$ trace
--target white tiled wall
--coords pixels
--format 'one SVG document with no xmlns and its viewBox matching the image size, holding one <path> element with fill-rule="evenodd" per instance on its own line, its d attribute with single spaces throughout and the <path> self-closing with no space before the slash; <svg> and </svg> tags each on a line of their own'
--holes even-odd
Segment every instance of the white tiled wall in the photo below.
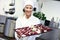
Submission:
<svg viewBox="0 0 60 40">
<path fill-rule="evenodd" d="M 60 8 L 60 2 L 55 1 L 51 0 L 40 0 L 38 1 L 39 5 L 38 11 L 39 9 L 41 11 L 45 13 L 48 20 L 49 20 L 53 17 L 59 17 L 60 11 L 59 12 Z M 22 9 L 23 11 L 23 0 L 15 0 L 15 7 L 14 5 L 15 9 L 16 7 L 15 14 L 11 15 L 9 14 L 5 14 L 3 10 L 3 8 L 6 8 L 7 12 L 10 7 L 9 8 L 9 4 L 11 3 L 11 0 L 0 0 L 0 15 L 12 16 L 16 17 L 20 17 L 23 13 Z M 42 10 L 41 10 L 41 6 L 40 8 L 42 2 L 43 2 L 43 6 Z"/>
<path fill-rule="evenodd" d="M 42 10 L 43 14 L 44 12 L 48 20 L 52 20 L 51 19 L 53 16 L 56 20 L 57 17 L 60 18 L 60 1 L 47 1 L 49 2 L 44 2 L 41 12 Z"/>
</svg>

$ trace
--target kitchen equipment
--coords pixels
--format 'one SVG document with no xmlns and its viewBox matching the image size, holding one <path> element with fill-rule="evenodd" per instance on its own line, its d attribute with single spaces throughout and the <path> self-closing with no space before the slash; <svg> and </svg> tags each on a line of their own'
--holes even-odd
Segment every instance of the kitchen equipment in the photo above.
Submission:
<svg viewBox="0 0 60 40">
<path fill-rule="evenodd" d="M 4 29 L 6 20 L 6 16 L 0 15 L 0 33 L 4 33 Z"/>
<path fill-rule="evenodd" d="M 0 33 L 4 33 L 4 29 L 5 25 L 2 23 L 0 23 Z"/>
<path fill-rule="evenodd" d="M 52 27 L 50 28 L 55 27 L 54 17 L 53 16 L 50 22 L 49 27 Z"/>
<path fill-rule="evenodd" d="M 6 20 L 6 16 L 0 15 L 0 23 L 1 23 L 5 24 Z"/>
<path fill-rule="evenodd" d="M 5 29 L 4 34 L 5 36 L 10 37 L 14 37 L 14 34 L 15 22 L 16 19 L 11 17 L 8 17 L 6 21 Z"/>
<path fill-rule="evenodd" d="M 55 23 L 56 21 L 55 28 L 57 28 L 59 27 L 59 18 L 58 17 L 54 19 L 56 19 Z"/>
<path fill-rule="evenodd" d="M 50 22 L 49 20 L 45 20 L 45 21 L 44 25 L 47 26 L 49 26 Z"/>
<path fill-rule="evenodd" d="M 59 21 L 59 27 L 58 27 L 60 30 L 60 18 Z"/>
</svg>

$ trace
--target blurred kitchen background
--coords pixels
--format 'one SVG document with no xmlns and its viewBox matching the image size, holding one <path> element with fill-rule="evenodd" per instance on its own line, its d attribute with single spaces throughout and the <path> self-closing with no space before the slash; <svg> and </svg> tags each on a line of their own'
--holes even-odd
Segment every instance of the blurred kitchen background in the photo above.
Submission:
<svg viewBox="0 0 60 40">
<path fill-rule="evenodd" d="M 23 0 L 0 0 L 0 40 L 15 40 L 15 38 L 14 38 L 14 28 L 15 28 L 16 20 L 18 17 L 21 17 L 23 15 Z M 34 12 L 40 12 L 42 13 L 45 14 L 45 17 L 46 19 L 45 20 L 41 20 L 41 21 L 43 25 L 50 26 L 51 28 L 55 28 L 59 30 L 60 27 L 60 0 L 34 0 L 36 4 L 35 7 L 37 9 Z M 47 40 L 59 40 L 58 33 L 59 33 L 59 31 L 57 33 L 56 30 L 54 31 L 56 33 L 55 35 L 57 35 L 57 37 L 54 37 L 58 39 L 52 39 L 50 38 L 50 39 L 46 38 Z M 50 33 L 44 34 L 43 35 L 48 35 L 48 34 L 51 35 L 51 32 Z M 45 38 L 46 36 L 44 37 Z M 53 34 L 54 34 L 54 33 Z M 58 38 L 57 37 L 58 37 Z"/>
</svg>

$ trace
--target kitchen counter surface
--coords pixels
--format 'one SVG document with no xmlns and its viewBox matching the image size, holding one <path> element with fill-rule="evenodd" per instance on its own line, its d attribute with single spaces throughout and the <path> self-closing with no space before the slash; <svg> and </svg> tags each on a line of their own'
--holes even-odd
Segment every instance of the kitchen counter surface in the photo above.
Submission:
<svg viewBox="0 0 60 40">
<path fill-rule="evenodd" d="M 52 28 L 53 30 L 49 32 L 45 33 L 43 33 L 40 37 L 40 38 L 44 39 L 43 38 L 47 40 L 60 40 L 60 29 L 54 28 Z"/>
</svg>

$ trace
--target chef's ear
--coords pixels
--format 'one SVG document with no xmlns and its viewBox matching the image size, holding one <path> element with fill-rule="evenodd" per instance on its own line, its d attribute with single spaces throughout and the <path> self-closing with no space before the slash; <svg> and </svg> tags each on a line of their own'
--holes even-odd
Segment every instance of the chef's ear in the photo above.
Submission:
<svg viewBox="0 0 60 40">
<path fill-rule="evenodd" d="M 23 9 L 23 12 L 25 12 L 25 9 Z"/>
<path fill-rule="evenodd" d="M 34 6 L 33 11 L 36 11 L 36 7 L 35 8 Z"/>
</svg>

